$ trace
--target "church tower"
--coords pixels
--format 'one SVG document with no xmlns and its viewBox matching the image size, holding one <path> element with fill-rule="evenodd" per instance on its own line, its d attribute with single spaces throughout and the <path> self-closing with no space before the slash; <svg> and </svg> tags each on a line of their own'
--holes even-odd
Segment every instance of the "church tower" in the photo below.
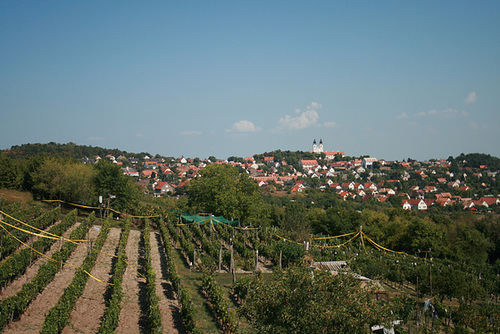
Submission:
<svg viewBox="0 0 500 334">
<path fill-rule="evenodd" d="M 323 153 L 323 143 L 321 138 L 318 146 L 317 142 L 314 138 L 313 145 L 313 153 Z"/>
</svg>

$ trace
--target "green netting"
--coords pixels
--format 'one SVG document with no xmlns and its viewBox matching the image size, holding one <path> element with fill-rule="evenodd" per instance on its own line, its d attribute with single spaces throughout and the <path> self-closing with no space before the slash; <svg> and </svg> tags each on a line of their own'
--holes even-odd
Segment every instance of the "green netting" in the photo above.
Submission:
<svg viewBox="0 0 500 334">
<path fill-rule="evenodd" d="M 238 223 L 238 221 L 225 219 L 225 218 L 221 216 L 191 215 L 183 214 L 182 216 L 182 220 L 186 223 L 198 223 L 200 224 L 209 223 L 210 221 L 214 224 L 228 224 L 232 225 Z"/>
</svg>

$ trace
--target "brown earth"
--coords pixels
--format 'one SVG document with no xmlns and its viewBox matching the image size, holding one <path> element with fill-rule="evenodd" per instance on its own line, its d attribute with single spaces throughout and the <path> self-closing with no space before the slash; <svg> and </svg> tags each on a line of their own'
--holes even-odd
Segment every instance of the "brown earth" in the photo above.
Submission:
<svg viewBox="0 0 500 334">
<path fill-rule="evenodd" d="M 41 256 L 34 261 L 27 269 L 25 273 L 15 280 L 0 290 L 0 299 L 4 299 L 12 296 L 19 292 L 24 284 L 28 282 L 35 276 L 36 276 L 41 265 L 45 264 L 49 260 L 45 257 Z M 50 256 L 60 249 L 61 244 L 57 240 L 46 253 L 45 251 L 45 255 Z M 68 238 L 72 231 L 78 227 L 79 223 L 72 225 L 62 236 L 65 238 Z"/>
<path fill-rule="evenodd" d="M 145 333 L 147 329 L 145 289 L 145 278 L 138 273 L 142 271 L 143 246 L 141 240 L 141 231 L 131 230 L 125 252 L 128 258 L 129 266 L 124 273 L 122 306 L 117 333 Z M 167 263 L 160 235 L 151 231 L 152 265 L 156 274 L 156 283 L 163 328 L 163 333 L 186 333 L 180 315 L 180 307 L 168 278 Z M 3 333 L 36 333 L 41 330 L 46 314 L 57 302 L 62 295 L 65 288 L 71 283 L 76 269 L 70 266 L 64 266 L 42 293 L 36 297 L 26 311 L 19 320 L 6 326 Z M 76 333 L 94 333 L 98 330 L 105 307 L 104 296 L 107 285 L 90 278 L 83 293 L 77 302 L 69 320 L 69 325 L 63 330 L 63 334 Z M 110 281 L 113 257 L 109 254 L 115 254 L 121 232 L 120 228 L 112 228 L 94 267 L 91 272 L 93 276 L 105 282 Z M 18 292 L 25 283 L 35 276 L 40 265 L 48 261 L 45 257 L 41 257 L 32 264 L 24 275 L 7 286 L 0 293 L 1 300 Z M 88 253 L 87 243 L 82 243 L 75 250 L 68 261 L 71 265 L 80 266 Z M 60 243 L 56 242 L 46 254 L 51 255 L 59 249 Z M 90 238 L 95 239 L 99 232 L 98 227 L 90 229 Z M 78 223 L 63 235 L 67 237 Z"/>
<path fill-rule="evenodd" d="M 72 281 L 76 268 L 71 266 L 66 265 L 56 275 L 53 281 L 49 283 L 45 290 L 34 299 L 26 311 L 18 321 L 11 323 L 4 329 L 3 333 L 37 333 L 41 330 L 45 316 L 48 312 L 57 302 L 62 295 L 64 290 Z M 82 242 L 74 251 L 67 262 L 72 265 L 79 267 L 88 254 L 87 245 Z M 90 238 L 95 239 L 99 232 L 96 228 L 91 228 L 89 234 Z"/>
<path fill-rule="evenodd" d="M 126 255 L 128 259 L 128 266 L 124 274 L 122 287 L 123 289 L 123 296 L 121 306 L 121 310 L 117 332 L 120 333 L 138 333 L 145 332 L 146 328 L 145 319 L 145 298 L 141 299 L 140 295 L 146 296 L 145 287 L 145 278 L 139 275 L 137 271 L 140 267 L 140 258 L 143 256 L 142 245 L 140 250 L 141 236 L 141 232 L 136 230 L 131 230 L 126 248 Z"/>
<path fill-rule="evenodd" d="M 94 279 L 89 278 L 82 295 L 78 300 L 70 317 L 68 326 L 66 326 L 62 332 L 63 334 L 76 333 L 95 333 L 98 331 L 105 308 L 105 303 L 104 296 L 107 285 Z M 111 278 L 112 260 L 119 242 L 121 230 L 114 228 L 109 231 L 107 239 L 103 246 L 101 251 L 91 272 L 91 275 L 104 282 L 108 282 Z"/>
<path fill-rule="evenodd" d="M 150 236 L 151 244 L 151 262 L 156 274 L 156 293 L 159 298 L 159 306 L 162 318 L 163 332 L 168 334 L 185 333 L 182 321 L 180 315 L 180 309 L 171 284 L 168 280 L 168 267 L 160 234 L 156 232 L 151 232 Z"/>
</svg>

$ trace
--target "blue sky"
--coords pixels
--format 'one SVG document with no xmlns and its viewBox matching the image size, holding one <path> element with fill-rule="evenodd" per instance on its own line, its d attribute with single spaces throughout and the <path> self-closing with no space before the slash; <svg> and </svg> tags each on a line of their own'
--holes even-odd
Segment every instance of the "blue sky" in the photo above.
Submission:
<svg viewBox="0 0 500 334">
<path fill-rule="evenodd" d="M 442 158 L 476 152 L 500 156 L 500 1 L 260 1 L 80 1 L 3 1 L 0 5 L 0 150 L 27 143 L 66 142 L 178 157 L 245 156 L 276 150 L 311 150 L 312 141 L 322 139 L 327 151 L 341 150 L 350 156 L 368 155 L 389 160 Z"/>
</svg>

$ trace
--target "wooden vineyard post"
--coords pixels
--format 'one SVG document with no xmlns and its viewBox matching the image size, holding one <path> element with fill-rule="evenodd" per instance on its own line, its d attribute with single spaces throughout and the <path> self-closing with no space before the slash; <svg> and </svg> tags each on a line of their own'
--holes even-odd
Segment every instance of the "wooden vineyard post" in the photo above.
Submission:
<svg viewBox="0 0 500 334">
<path fill-rule="evenodd" d="M 210 215 L 210 241 L 212 241 L 213 237 L 213 232 L 214 228 L 212 218 Z"/>
<path fill-rule="evenodd" d="M 195 267 L 196 263 L 196 249 L 194 249 L 193 252 L 193 268 Z"/>
<path fill-rule="evenodd" d="M 255 272 L 258 272 L 259 268 L 259 252 L 257 248 L 255 251 L 255 257 L 256 255 L 255 262 Z"/>
<path fill-rule="evenodd" d="M 282 270 L 282 250 L 280 250 L 279 259 L 279 269 Z"/>
<path fill-rule="evenodd" d="M 231 237 L 230 242 L 230 272 L 232 273 L 233 281 L 233 285 L 236 281 L 236 278 L 234 262 L 233 245 L 233 240 Z"/>
<path fill-rule="evenodd" d="M 219 260 L 218 269 L 220 273 L 222 269 L 222 245 L 221 245 L 219 253 Z"/>
</svg>

